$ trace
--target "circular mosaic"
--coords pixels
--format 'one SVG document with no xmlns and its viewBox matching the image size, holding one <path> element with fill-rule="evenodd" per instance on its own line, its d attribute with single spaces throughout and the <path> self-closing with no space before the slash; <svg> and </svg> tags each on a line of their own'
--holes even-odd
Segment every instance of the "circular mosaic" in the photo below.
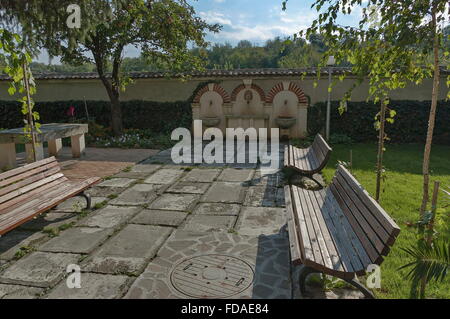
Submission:
<svg viewBox="0 0 450 319">
<path fill-rule="evenodd" d="M 170 280 L 173 287 L 178 291 L 190 297 L 199 298 L 224 298 L 231 297 L 243 291 L 249 287 L 253 281 L 254 273 L 252 266 L 243 260 L 232 256 L 212 254 L 206 255 L 198 256 L 183 260 L 175 266 L 170 275 Z"/>
</svg>

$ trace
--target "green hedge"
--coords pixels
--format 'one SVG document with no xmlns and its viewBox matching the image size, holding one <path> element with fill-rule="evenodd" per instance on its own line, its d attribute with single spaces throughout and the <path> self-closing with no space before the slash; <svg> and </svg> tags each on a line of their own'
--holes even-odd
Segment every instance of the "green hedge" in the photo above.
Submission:
<svg viewBox="0 0 450 319">
<path fill-rule="evenodd" d="M 165 103 L 137 100 L 121 102 L 124 128 L 149 129 L 157 133 L 167 133 L 178 127 L 191 127 L 192 115 L 190 103 L 185 101 Z M 75 101 L 37 102 L 35 108 L 41 116 L 40 123 L 65 122 L 69 122 L 74 120 L 66 114 L 71 105 L 75 107 L 75 120 L 86 119 L 85 105 L 83 101 Z M 19 103 L 14 101 L 0 101 L 0 128 L 13 128 L 23 126 L 23 118 L 20 112 Z M 87 101 L 89 117 L 94 118 L 97 123 L 104 126 L 110 126 L 110 104 L 106 101 Z"/>
<path fill-rule="evenodd" d="M 371 102 L 349 102 L 347 106 L 347 111 L 340 115 L 338 111 L 339 101 L 333 101 L 331 105 L 331 117 L 330 130 L 331 134 L 344 134 L 352 138 L 353 141 L 358 142 L 372 141 L 377 140 L 377 132 L 374 128 L 375 117 L 379 110 L 379 106 Z M 390 101 L 389 108 L 393 109 L 397 112 L 393 124 L 386 123 L 386 133 L 393 143 L 425 142 L 430 107 L 431 101 Z M 437 143 L 450 145 L 450 101 L 439 101 L 437 109 L 435 126 L 434 131 L 433 142 Z M 311 136 L 324 130 L 326 111 L 326 102 L 321 102 L 308 109 L 308 132 Z"/>
<path fill-rule="evenodd" d="M 157 133 L 169 133 L 177 127 L 191 127 L 192 115 L 190 102 L 186 101 L 164 103 L 138 100 L 121 102 L 122 107 L 124 128 L 148 129 Z M 402 143 L 406 142 L 424 142 L 427 130 L 430 101 L 402 101 L 391 101 L 389 108 L 396 110 L 395 122 L 387 125 L 387 133 L 392 142 Z M 332 101 L 331 132 L 335 134 L 345 134 L 357 142 L 373 141 L 377 140 L 377 133 L 374 128 L 374 118 L 379 110 L 379 106 L 369 102 L 348 102 L 347 112 L 340 116 L 338 110 L 339 101 Z M 63 122 L 69 122 L 73 119 L 66 114 L 70 106 L 75 106 L 75 120 L 86 119 L 84 101 L 74 101 L 40 102 L 36 103 L 36 109 L 41 115 L 40 123 Z M 437 111 L 433 142 L 450 145 L 450 101 L 439 101 Z M 11 128 L 23 126 L 23 121 L 18 102 L 12 101 L 0 101 L 0 128 Z M 326 111 L 326 103 L 320 102 L 309 108 L 308 115 L 308 129 L 310 136 L 323 131 Z M 110 119 L 110 107 L 108 101 L 87 101 L 89 116 L 94 117 L 97 123 L 109 127 Z"/>
</svg>

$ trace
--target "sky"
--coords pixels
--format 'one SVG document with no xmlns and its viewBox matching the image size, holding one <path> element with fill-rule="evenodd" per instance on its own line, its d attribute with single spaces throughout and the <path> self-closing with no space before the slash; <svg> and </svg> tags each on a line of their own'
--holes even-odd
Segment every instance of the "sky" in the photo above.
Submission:
<svg viewBox="0 0 450 319">
<path fill-rule="evenodd" d="M 310 26 L 312 22 L 318 15 L 315 9 L 311 9 L 312 0 L 288 0 L 287 11 L 282 11 L 282 0 L 190 0 L 198 15 L 206 21 L 210 23 L 217 23 L 223 26 L 221 32 L 217 34 L 208 34 L 206 38 L 213 43 L 223 43 L 228 42 L 233 45 L 237 44 L 240 40 L 248 40 L 257 45 L 262 45 L 267 40 L 278 36 L 283 37 L 291 36 L 295 33 Z M 361 10 L 357 9 L 350 15 L 340 20 L 339 22 L 346 25 L 356 25 L 361 15 Z M 134 57 L 141 55 L 139 51 L 132 47 L 127 47 L 125 51 L 125 56 Z M 48 63 L 48 58 L 47 54 L 43 53 L 39 57 L 38 62 Z M 58 59 L 54 59 L 51 63 L 58 63 Z"/>
</svg>

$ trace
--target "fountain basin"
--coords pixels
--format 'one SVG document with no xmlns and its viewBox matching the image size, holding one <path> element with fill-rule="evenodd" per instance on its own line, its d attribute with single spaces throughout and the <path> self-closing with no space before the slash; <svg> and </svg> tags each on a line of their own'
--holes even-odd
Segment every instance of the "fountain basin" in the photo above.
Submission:
<svg viewBox="0 0 450 319">
<path fill-rule="evenodd" d="M 296 122 L 296 118 L 292 117 L 279 117 L 275 119 L 275 123 L 281 128 L 284 129 L 288 129 L 292 127 Z"/>
<path fill-rule="evenodd" d="M 206 117 L 201 119 L 204 126 L 205 125 L 207 127 L 213 127 L 217 126 L 220 122 L 220 118 L 216 117 Z"/>
</svg>

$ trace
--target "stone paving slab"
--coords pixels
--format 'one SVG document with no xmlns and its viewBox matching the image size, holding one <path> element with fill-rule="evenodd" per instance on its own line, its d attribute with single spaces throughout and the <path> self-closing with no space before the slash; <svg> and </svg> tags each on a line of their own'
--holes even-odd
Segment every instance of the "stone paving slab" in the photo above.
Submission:
<svg viewBox="0 0 450 319">
<path fill-rule="evenodd" d="M 132 183 L 136 181 L 136 179 L 124 178 L 110 178 L 97 185 L 100 187 L 127 187 L 131 185 Z"/>
<path fill-rule="evenodd" d="M 126 274 L 135 273 L 139 271 L 143 268 L 150 258 L 154 257 L 159 248 L 170 234 L 173 228 L 154 226 L 129 224 L 108 241 L 96 252 L 89 258 L 84 261 L 83 270 L 91 272 L 107 273 L 112 274 Z"/>
<path fill-rule="evenodd" d="M 228 231 L 232 230 L 236 221 L 236 216 L 214 216 L 198 215 L 194 215 L 190 217 L 186 223 L 181 229 L 188 231 L 201 232 L 224 231 Z"/>
<path fill-rule="evenodd" d="M 150 207 L 151 209 L 183 211 L 187 212 L 191 210 L 195 205 L 200 198 L 200 195 L 188 194 L 164 194 L 158 198 L 152 203 Z"/>
<path fill-rule="evenodd" d="M 44 291 L 44 289 L 40 288 L 23 286 L 19 285 L 12 285 L 0 284 L 0 299 L 35 299 L 39 297 Z"/>
<path fill-rule="evenodd" d="M 277 188 L 266 186 L 251 186 L 248 190 L 244 203 L 245 206 L 264 207 L 281 207 L 285 205 L 284 198 L 284 188 Z"/>
<path fill-rule="evenodd" d="M 109 196 L 113 195 L 117 195 L 124 191 L 126 189 L 122 187 L 103 187 L 95 186 L 90 188 L 85 192 L 88 193 L 92 198 L 95 197 L 101 197 L 106 198 Z"/>
<path fill-rule="evenodd" d="M 212 185 L 203 197 L 202 202 L 230 203 L 242 203 L 244 199 L 245 195 L 246 188 L 240 183 L 230 182 L 214 182 Z"/>
<path fill-rule="evenodd" d="M 113 176 L 115 177 L 128 178 L 138 179 L 142 179 L 147 177 L 161 167 L 161 165 L 142 164 L 138 164 L 134 166 L 129 170 L 125 171 L 123 171 L 115 175 Z"/>
<path fill-rule="evenodd" d="M 153 225 L 168 226 L 175 227 L 180 225 L 186 218 L 188 214 L 184 212 L 179 211 L 157 210 L 153 210 L 145 209 L 136 216 L 131 220 L 131 223 L 140 224 Z"/>
<path fill-rule="evenodd" d="M 237 232 L 242 235 L 258 236 L 263 234 L 267 235 L 279 233 L 281 228 L 286 225 L 287 221 L 286 212 L 284 208 L 266 207 L 243 207 L 240 214 L 236 227 Z"/>
<path fill-rule="evenodd" d="M 90 215 L 79 222 L 77 226 L 93 227 L 106 228 L 115 228 L 124 224 L 142 209 L 139 207 L 121 207 L 109 205 Z"/>
<path fill-rule="evenodd" d="M 167 192 L 176 193 L 198 194 L 204 194 L 210 186 L 211 184 L 207 183 L 185 182 L 181 181 L 173 185 L 167 189 Z"/>
<path fill-rule="evenodd" d="M 11 260 L 15 258 L 15 254 L 19 251 L 21 247 L 33 247 L 49 239 L 48 235 L 41 232 L 31 231 L 16 229 L 4 235 L 0 238 L 0 260 Z"/>
<path fill-rule="evenodd" d="M 80 258 L 81 255 L 61 253 L 34 252 L 17 261 L 5 270 L 0 276 L 0 283 L 25 285 L 45 288 L 55 285 L 66 273 L 67 265 L 76 264 Z"/>
<path fill-rule="evenodd" d="M 251 181 L 255 171 L 254 169 L 243 169 L 227 168 L 222 171 L 222 172 L 217 179 L 218 181 L 231 182 L 242 182 Z"/>
<path fill-rule="evenodd" d="M 159 170 L 149 177 L 143 181 L 144 183 L 155 184 L 170 184 L 176 181 L 184 172 L 183 170 L 174 168 L 173 169 L 169 168 L 164 168 Z"/>
<path fill-rule="evenodd" d="M 136 184 L 122 193 L 115 199 L 110 202 L 110 204 L 119 205 L 140 205 L 149 204 L 157 197 L 157 193 L 163 191 L 166 186 L 159 184 Z"/>
<path fill-rule="evenodd" d="M 39 216 L 21 225 L 19 228 L 20 229 L 37 231 L 46 228 L 57 228 L 63 225 L 66 225 L 77 222 L 77 214 L 71 213 L 56 213 L 51 211 L 44 215 Z"/>
<path fill-rule="evenodd" d="M 88 273 L 81 273 L 81 288 L 72 289 L 68 288 L 66 282 L 64 281 L 57 285 L 46 298 L 49 299 L 116 299 L 121 297 L 127 289 L 127 285 L 132 280 L 128 277 L 124 276 Z"/>
<path fill-rule="evenodd" d="M 243 290 L 228 297 L 233 298 L 291 298 L 291 285 L 286 274 L 290 272 L 289 245 L 286 234 L 269 236 L 261 238 L 242 236 L 219 232 L 209 234 L 177 230 L 173 233 L 160 250 L 157 257 L 151 261 L 145 270 L 136 280 L 126 294 L 125 298 L 161 299 L 172 298 L 193 298 L 173 286 L 171 275 L 174 268 L 178 264 L 189 258 L 207 256 L 211 259 L 214 255 L 227 256 L 239 259 L 251 266 L 254 272 L 253 278 L 246 278 L 246 283 L 244 279 Z M 206 273 L 201 274 L 197 279 L 190 284 L 197 284 L 206 289 L 209 281 L 214 287 L 216 279 L 205 278 Z M 222 293 L 211 288 L 211 294 Z M 185 272 L 191 272 L 195 269 L 190 269 Z M 204 298 L 212 297 L 205 294 Z"/>
<path fill-rule="evenodd" d="M 96 247 L 107 239 L 114 231 L 110 229 L 105 229 L 85 227 L 74 227 L 64 231 L 58 236 L 52 239 L 39 247 L 38 250 L 42 251 L 51 252 L 77 253 L 82 254 L 87 254 L 93 251 Z"/>
<path fill-rule="evenodd" d="M 222 169 L 200 169 L 196 168 L 198 169 L 193 169 L 189 172 L 188 172 L 186 176 L 181 179 L 182 181 L 191 182 L 202 182 L 209 183 L 215 181 L 217 177 L 220 173 Z"/>
<path fill-rule="evenodd" d="M 66 200 L 57 206 L 52 212 L 61 213 L 76 213 L 80 212 L 84 209 L 85 209 L 87 205 L 86 200 L 82 197 L 76 196 L 78 197 L 72 197 Z M 91 206 L 93 207 L 97 204 L 107 200 L 107 197 L 100 196 L 92 196 L 91 194 Z"/>
<path fill-rule="evenodd" d="M 217 203 L 201 203 L 193 210 L 193 214 L 200 215 L 225 215 L 236 216 L 238 215 L 241 208 L 241 206 L 237 204 Z"/>
</svg>

